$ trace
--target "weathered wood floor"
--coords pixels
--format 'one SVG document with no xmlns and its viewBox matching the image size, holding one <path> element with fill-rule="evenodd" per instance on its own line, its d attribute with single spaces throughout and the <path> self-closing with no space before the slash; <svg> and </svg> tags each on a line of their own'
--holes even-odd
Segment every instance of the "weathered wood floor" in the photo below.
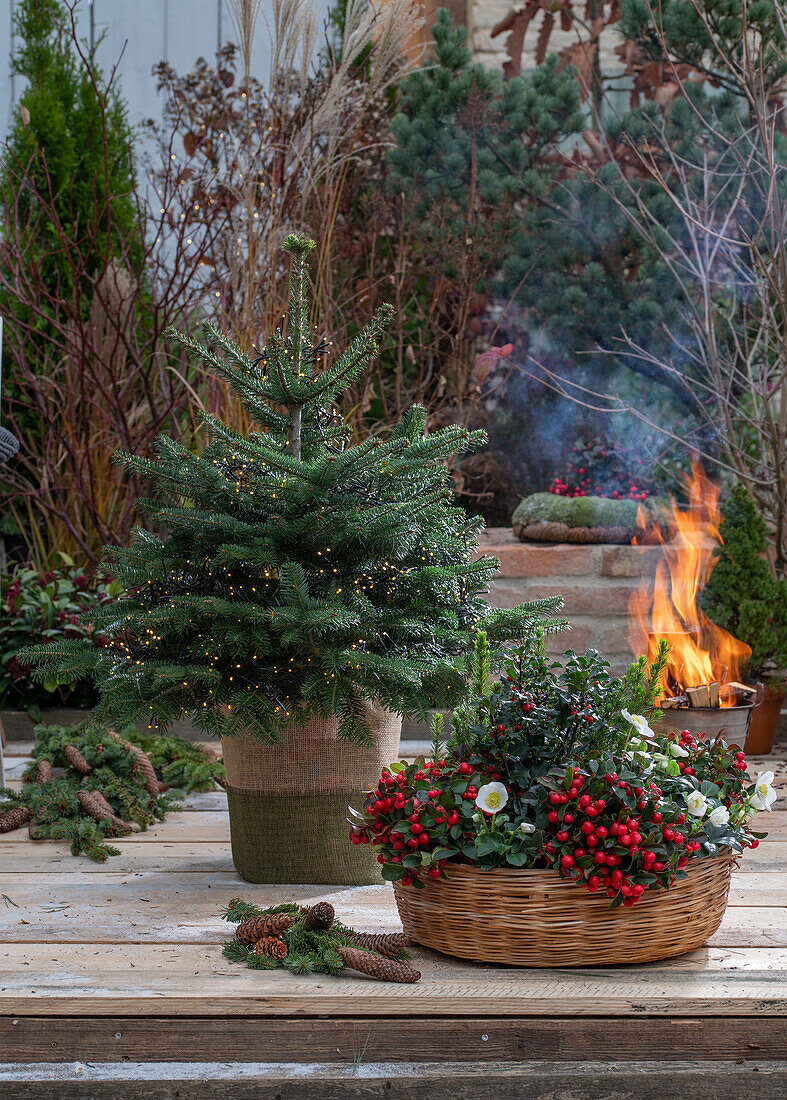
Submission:
<svg viewBox="0 0 787 1100">
<path fill-rule="evenodd" d="M 387 1097 L 480 1098 L 509 1094 L 546 1100 L 578 1096 L 658 1098 L 688 1095 L 699 1100 L 729 1086 L 738 1098 L 787 1096 L 787 760 L 768 760 L 786 797 L 758 820 L 770 836 L 745 858 L 734 880 L 728 911 L 720 930 L 703 949 L 675 960 L 632 968 L 537 971 L 470 965 L 415 948 L 423 979 L 418 987 L 384 985 L 367 979 L 295 978 L 284 972 L 255 972 L 227 962 L 220 952 L 232 928 L 220 919 L 221 907 L 235 895 L 262 904 L 331 899 L 342 919 L 364 931 L 393 930 L 399 926 L 390 888 L 254 887 L 240 881 L 231 864 L 224 793 L 192 796 L 186 810 L 153 829 L 118 843 L 123 855 L 100 865 L 72 856 L 62 844 L 30 842 L 24 829 L 0 839 L 0 1086 L 3 1100 L 25 1097 L 162 1097 Z M 21 775 L 26 747 L 10 745 L 11 778 Z"/>
</svg>

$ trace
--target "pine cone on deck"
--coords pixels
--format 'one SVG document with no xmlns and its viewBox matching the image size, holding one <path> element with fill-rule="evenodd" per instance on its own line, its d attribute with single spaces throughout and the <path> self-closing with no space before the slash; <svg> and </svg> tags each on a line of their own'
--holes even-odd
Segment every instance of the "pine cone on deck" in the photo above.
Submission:
<svg viewBox="0 0 787 1100">
<path fill-rule="evenodd" d="M 304 920 L 304 929 L 309 932 L 320 931 L 326 931 L 332 926 L 335 916 L 335 912 L 333 906 L 327 902 L 319 902 L 307 910 Z"/>
<path fill-rule="evenodd" d="M 345 947 L 338 947 L 337 951 L 346 967 L 380 980 L 401 983 L 411 983 L 418 982 L 421 976 L 420 972 L 407 964 L 390 959 L 386 959 L 355 948 Z"/>
<path fill-rule="evenodd" d="M 21 827 L 30 820 L 31 816 L 30 810 L 25 806 L 19 805 L 12 808 L 0 814 L 0 833 L 9 832 Z"/>
<path fill-rule="evenodd" d="M 111 806 L 99 792 L 81 789 L 76 792 L 76 796 L 83 811 L 98 822 L 109 820 L 116 829 L 123 835 L 127 835 L 132 832 L 131 825 L 127 822 L 116 816 Z"/>
<path fill-rule="evenodd" d="M 264 936 L 257 941 L 254 948 L 255 954 L 278 961 L 287 957 L 288 950 L 285 944 L 275 936 Z"/>
<path fill-rule="evenodd" d="M 38 762 L 35 774 L 35 782 L 39 784 L 45 783 L 51 780 L 53 772 L 51 761 L 43 759 Z"/>
<path fill-rule="evenodd" d="M 236 932 L 236 940 L 243 944 L 254 944 L 263 937 L 275 937 L 288 930 L 295 922 L 295 917 L 286 913 L 276 913 L 257 916 L 249 918 L 238 925 Z"/>
<path fill-rule="evenodd" d="M 120 745 L 135 756 L 135 762 L 132 767 L 133 772 L 143 778 L 145 789 L 152 798 L 157 798 L 161 792 L 159 788 L 159 781 L 149 757 L 141 748 L 122 738 L 114 731 L 110 730 L 106 732 L 109 738 Z"/>
<path fill-rule="evenodd" d="M 87 761 L 83 754 L 72 744 L 68 743 L 63 748 L 63 755 L 70 766 L 79 774 L 84 776 L 88 775 L 92 772 L 92 768 Z"/>
<path fill-rule="evenodd" d="M 360 933 L 354 931 L 346 935 L 353 945 L 373 951 L 387 958 L 395 958 L 408 948 L 409 942 L 407 936 L 401 933 L 387 934 Z"/>
</svg>

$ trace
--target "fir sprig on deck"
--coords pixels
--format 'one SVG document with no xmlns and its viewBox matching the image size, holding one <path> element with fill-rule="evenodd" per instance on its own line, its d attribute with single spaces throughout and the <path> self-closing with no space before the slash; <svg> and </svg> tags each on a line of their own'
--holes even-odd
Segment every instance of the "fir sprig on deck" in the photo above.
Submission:
<svg viewBox="0 0 787 1100">
<path fill-rule="evenodd" d="M 336 976 L 343 974 L 347 968 L 340 952 L 344 949 L 352 949 L 351 957 L 364 968 L 363 973 L 396 981 L 416 981 L 420 975 L 405 963 L 412 957 L 401 945 L 403 939 L 402 935 L 383 937 L 392 943 L 384 955 L 363 945 L 364 935 L 334 919 L 328 928 L 309 930 L 307 918 L 310 910 L 294 904 L 284 904 L 262 909 L 236 898 L 228 903 L 222 915 L 225 920 L 239 925 L 253 918 L 276 914 L 288 914 L 295 918 L 294 924 L 279 936 L 288 951 L 282 959 L 267 958 L 256 952 L 254 943 L 242 943 L 236 937 L 224 945 L 223 954 L 229 961 L 245 963 L 249 968 L 266 970 L 280 967 L 298 975 L 321 973 Z M 385 968 L 386 973 L 376 974 L 377 967 Z"/>
</svg>

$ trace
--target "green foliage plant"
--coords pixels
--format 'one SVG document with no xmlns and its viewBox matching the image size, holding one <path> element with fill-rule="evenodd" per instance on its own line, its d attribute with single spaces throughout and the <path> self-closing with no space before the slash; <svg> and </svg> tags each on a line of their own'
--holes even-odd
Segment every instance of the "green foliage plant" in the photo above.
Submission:
<svg viewBox="0 0 787 1100">
<path fill-rule="evenodd" d="M 98 699 L 93 681 L 89 676 L 76 680 L 63 680 L 55 674 L 43 681 L 32 678 L 29 666 L 18 658 L 19 650 L 31 644 L 49 645 L 65 639 L 81 639 L 100 646 L 105 638 L 80 620 L 85 612 L 114 601 L 122 592 L 122 585 L 109 574 L 77 566 L 69 556 L 60 551 L 55 568 L 43 572 L 24 566 L 17 567 L 14 572 L 0 577 L 0 708 L 24 708 L 38 721 L 41 706 L 91 707 Z"/>
<path fill-rule="evenodd" d="M 455 425 L 425 435 L 426 411 L 413 406 L 387 440 L 372 438 L 355 445 L 334 403 L 376 355 L 393 311 L 384 305 L 343 354 L 322 366 L 329 346 L 311 333 L 306 287 L 311 241 L 293 234 L 284 242 L 292 262 L 288 324 L 272 333 L 254 360 L 213 325 L 205 325 L 203 344 L 178 335 L 184 345 L 237 393 L 255 426 L 245 435 L 205 413 L 208 444 L 199 454 L 160 436 L 154 460 L 122 455 L 123 465 L 150 480 L 156 492 L 138 504 L 164 535 L 138 530 L 131 547 L 111 549 L 108 562 L 128 594 L 91 616 L 94 628 L 108 635 L 109 643 L 100 651 L 79 640 L 28 649 L 25 656 L 43 679 L 55 673 L 69 681 L 93 674 L 101 694 L 98 716 L 127 724 L 149 714 L 164 728 L 183 713 L 212 735 L 233 736 L 248 731 L 263 741 L 275 742 L 282 724 L 305 721 L 313 715 L 338 715 L 340 737 L 367 740 L 363 701 L 371 698 L 400 713 L 425 715 L 427 708 L 453 706 L 464 693 L 464 671 L 473 631 L 483 627 L 493 644 L 524 636 L 555 613 L 559 600 L 537 601 L 512 610 L 491 610 L 482 597 L 497 568 L 496 559 L 475 556 L 479 523 L 454 504 L 447 459 L 484 439 Z"/>
<path fill-rule="evenodd" d="M 448 751 L 439 758 L 391 765 L 367 797 L 350 835 L 353 843 L 375 845 L 385 879 L 421 889 L 425 880 L 450 876 L 452 860 L 483 867 L 549 868 L 593 893 L 603 890 L 613 906 L 632 906 L 649 889 L 667 889 L 684 874 L 692 859 L 717 856 L 724 847 L 739 851 L 759 843 L 748 819 L 775 800 L 771 772 L 760 775 L 755 785 L 749 781 L 744 754 L 727 746 L 722 738 L 704 741 L 687 732 L 661 734 L 647 723 L 669 652 L 664 642 L 650 667 L 642 657 L 620 678 L 613 678 L 597 652 L 564 654 L 563 666 L 550 662 L 537 637 L 513 654 L 505 676 L 456 713 Z"/>
<path fill-rule="evenodd" d="M 27 82 L 15 110 L 5 149 L 0 158 L 0 201 L 5 208 L 14 207 L 15 224 L 23 229 L 29 262 L 44 266 L 47 286 L 56 287 L 63 298 L 86 291 L 87 287 L 72 284 L 73 269 L 63 244 L 90 240 L 91 252 L 84 274 L 96 275 L 133 234 L 138 214 L 134 194 L 133 130 L 128 121 L 126 107 L 117 89 L 107 82 L 91 56 L 80 56 L 71 33 L 71 11 L 61 0 L 20 0 L 14 11 L 15 49 L 11 59 L 13 73 Z M 58 216 L 54 225 L 38 200 L 39 195 L 51 201 Z M 0 304 L 7 319 L 14 316 L 14 297 L 3 295 Z M 90 297 L 83 306 L 89 310 Z"/>
<path fill-rule="evenodd" d="M 433 29 L 434 63 L 412 72 L 400 86 L 399 111 L 391 125 L 396 144 L 389 154 L 392 187 L 405 190 L 413 200 L 412 216 L 419 220 L 418 241 L 427 247 L 448 248 L 452 255 L 463 233 L 473 235 L 463 246 L 476 248 L 479 275 L 499 260 L 501 246 L 519 220 L 518 203 L 530 202 L 549 193 L 558 177 L 555 150 L 568 135 L 581 131 L 582 122 L 575 82 L 569 71 L 559 71 L 555 56 L 531 74 L 504 81 L 500 73 L 475 62 L 466 41 L 466 28 L 454 26 L 447 9 L 438 10 Z M 460 276 L 460 259 L 453 276 Z"/>
</svg>

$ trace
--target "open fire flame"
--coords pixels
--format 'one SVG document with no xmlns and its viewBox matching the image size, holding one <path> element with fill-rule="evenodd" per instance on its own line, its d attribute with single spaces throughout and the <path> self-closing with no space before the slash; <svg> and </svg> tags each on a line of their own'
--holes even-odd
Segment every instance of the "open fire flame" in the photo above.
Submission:
<svg viewBox="0 0 787 1100">
<path fill-rule="evenodd" d="M 719 508 L 719 489 L 706 475 L 699 463 L 694 462 L 691 477 L 686 479 L 689 498 L 689 507 L 682 511 L 673 500 L 666 538 L 659 527 L 651 526 L 642 542 L 662 545 L 663 556 L 658 564 L 654 584 L 647 581 L 631 597 L 629 603 L 629 628 L 631 645 L 635 653 L 646 653 L 652 661 L 660 639 L 665 638 L 671 646 L 668 666 L 662 679 L 662 699 L 681 695 L 685 689 L 718 683 L 720 706 L 729 707 L 738 705 L 735 690 L 723 686 L 739 679 L 751 653 L 751 648 L 705 617 L 699 605 L 702 591 L 715 565 L 714 551 L 721 540 L 718 529 L 722 518 Z"/>
</svg>

